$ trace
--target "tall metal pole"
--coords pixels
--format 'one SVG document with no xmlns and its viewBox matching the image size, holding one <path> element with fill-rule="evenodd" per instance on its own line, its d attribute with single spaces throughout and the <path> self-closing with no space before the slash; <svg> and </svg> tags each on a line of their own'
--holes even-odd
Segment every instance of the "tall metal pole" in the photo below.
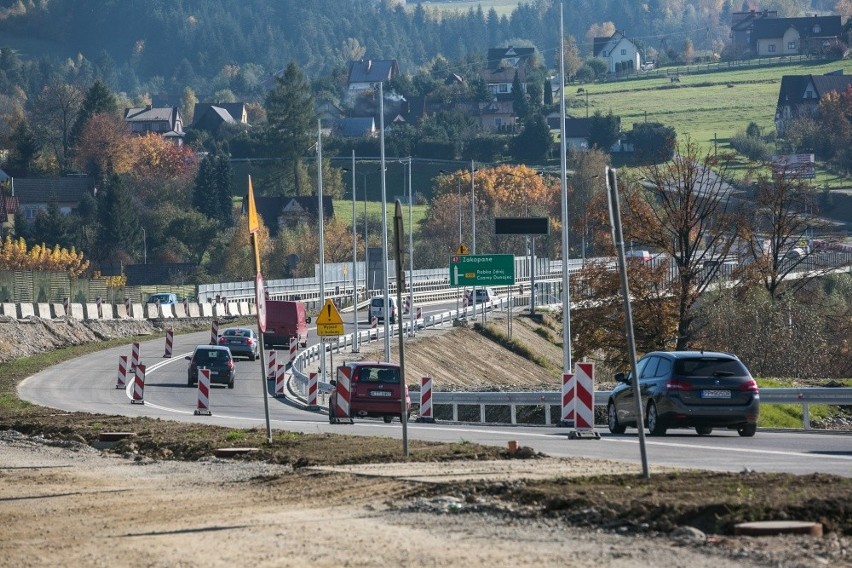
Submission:
<svg viewBox="0 0 852 568">
<path fill-rule="evenodd" d="M 561 244 L 562 262 L 563 314 L 563 374 L 571 373 L 572 363 L 570 321 L 570 303 L 571 299 L 569 284 L 569 246 L 568 242 L 569 226 L 569 214 L 567 196 L 567 152 L 565 122 L 566 111 L 565 88 L 564 33 L 564 2 L 560 0 L 560 24 L 559 28 L 560 64 L 560 142 L 561 188 L 562 243 Z"/>
<path fill-rule="evenodd" d="M 408 210 L 409 240 L 409 278 L 408 282 L 409 294 L 409 313 L 410 325 L 409 336 L 415 336 L 415 314 L 413 290 L 413 210 L 412 167 L 412 159 L 409 155 L 408 162 L 408 194 L 409 206 Z"/>
<path fill-rule="evenodd" d="M 353 249 L 352 274 L 353 278 L 353 312 L 354 326 L 352 348 L 352 353 L 359 353 L 358 303 L 357 252 L 356 204 L 356 184 L 355 161 L 355 151 L 353 148 L 352 153 L 352 227 Z"/>
<path fill-rule="evenodd" d="M 324 219 L 323 196 L 322 161 L 322 142 L 321 121 L 318 119 L 318 136 L 316 150 L 317 154 L 318 212 L 319 254 L 320 301 L 324 304 L 326 298 L 325 291 L 324 256 Z M 325 344 L 322 344 L 322 356 L 320 360 L 320 380 L 326 382 Z"/>
<path fill-rule="evenodd" d="M 476 255 L 476 218 L 475 195 L 475 165 L 473 160 L 471 160 L 471 199 L 472 221 L 472 254 Z M 475 284 L 472 288 L 471 300 L 473 305 L 472 316 L 474 323 L 476 319 L 476 288 Z"/>
<path fill-rule="evenodd" d="M 382 227 L 382 260 L 384 279 L 383 285 L 384 315 L 384 360 L 389 362 L 391 360 L 389 315 L 390 317 L 389 292 L 388 252 L 387 217 L 386 186 L 386 182 L 384 115 L 383 90 L 383 83 L 380 81 L 379 86 L 380 132 L 381 179 L 381 197 L 382 201 L 381 205 Z"/>
</svg>

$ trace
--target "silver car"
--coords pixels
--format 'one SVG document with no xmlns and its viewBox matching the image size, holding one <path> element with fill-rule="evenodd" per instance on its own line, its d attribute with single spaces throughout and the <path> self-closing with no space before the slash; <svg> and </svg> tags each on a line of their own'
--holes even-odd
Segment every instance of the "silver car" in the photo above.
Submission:
<svg viewBox="0 0 852 568">
<path fill-rule="evenodd" d="M 223 330 L 218 339 L 218 344 L 229 348 L 234 357 L 241 356 L 253 361 L 259 358 L 259 341 L 257 335 L 253 329 L 249 328 L 228 328 Z"/>
</svg>

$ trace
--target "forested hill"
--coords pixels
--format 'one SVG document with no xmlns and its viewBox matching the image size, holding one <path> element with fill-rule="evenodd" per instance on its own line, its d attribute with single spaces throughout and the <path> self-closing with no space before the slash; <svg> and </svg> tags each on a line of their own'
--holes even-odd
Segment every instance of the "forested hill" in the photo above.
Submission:
<svg viewBox="0 0 852 568">
<path fill-rule="evenodd" d="M 67 61 L 92 68 L 90 74 L 104 79 L 111 88 L 132 93 L 140 90 L 178 92 L 188 85 L 203 93 L 227 87 L 245 96 L 261 91 L 264 77 L 283 68 L 292 58 L 313 78 L 344 68 L 346 61 L 360 57 L 397 59 L 403 71 L 410 72 L 440 54 L 451 61 L 483 56 L 488 47 L 527 40 L 542 51 L 550 64 L 558 41 L 558 1 L 534 0 L 501 17 L 494 9 L 482 8 L 441 14 L 427 5 L 387 0 L 0 0 L 0 47 L 13 47 L 23 60 Z M 566 34 L 574 36 L 586 52 L 590 47 L 586 38 L 590 27 L 608 22 L 642 43 L 643 39 L 654 48 L 662 36 L 681 43 L 690 35 L 697 48 L 727 33 L 730 12 L 742 9 L 742 0 L 650 0 L 646 2 L 615 0 L 573 0 L 565 3 Z M 239 70 L 239 85 L 227 85 L 234 68 Z M 775 0 L 774 5 L 791 3 Z"/>
</svg>

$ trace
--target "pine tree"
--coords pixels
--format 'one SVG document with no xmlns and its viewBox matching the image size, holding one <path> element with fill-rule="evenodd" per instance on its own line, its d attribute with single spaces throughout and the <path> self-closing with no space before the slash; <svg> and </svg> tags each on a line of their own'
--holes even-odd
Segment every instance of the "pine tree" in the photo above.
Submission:
<svg viewBox="0 0 852 568">
<path fill-rule="evenodd" d="M 529 113 L 529 106 L 526 99 L 526 94 L 522 87 L 518 72 L 516 71 L 513 79 L 512 90 L 513 110 L 516 116 L 524 119 Z"/>
<path fill-rule="evenodd" d="M 72 128 L 70 136 L 72 145 L 76 144 L 77 139 L 86 123 L 92 115 L 99 113 L 112 114 L 117 112 L 118 108 L 118 104 L 116 98 L 106 85 L 99 80 L 96 80 L 87 92 L 83 101 L 80 111 Z"/>
<path fill-rule="evenodd" d="M 99 261 L 129 260 L 141 255 L 142 247 L 142 236 L 140 223 L 136 208 L 120 177 L 114 175 L 109 181 L 103 193 L 102 201 L 98 208 L 100 215 L 100 231 L 98 241 L 98 252 L 97 257 Z"/>
<path fill-rule="evenodd" d="M 214 159 L 210 154 L 201 161 L 192 195 L 192 204 L 194 208 L 209 218 L 217 218 L 218 202 L 216 198 L 215 169 Z"/>
<path fill-rule="evenodd" d="M 221 221 L 224 226 L 228 227 L 233 224 L 233 194 L 232 169 L 228 157 L 224 155 L 220 155 L 215 161 L 215 168 L 214 175 L 216 190 L 217 212 L 217 218 Z"/>
</svg>

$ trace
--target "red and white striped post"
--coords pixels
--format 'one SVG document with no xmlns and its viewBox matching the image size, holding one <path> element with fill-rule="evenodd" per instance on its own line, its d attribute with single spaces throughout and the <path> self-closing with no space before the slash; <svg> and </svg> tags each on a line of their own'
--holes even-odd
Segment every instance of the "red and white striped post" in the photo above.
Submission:
<svg viewBox="0 0 852 568">
<path fill-rule="evenodd" d="M 172 328 L 168 328 L 166 332 L 165 341 L 165 351 L 163 357 L 166 358 L 171 358 L 173 350 L 173 335 L 174 333 Z"/>
<path fill-rule="evenodd" d="M 575 366 L 575 391 L 574 402 L 575 432 L 580 435 L 598 437 L 594 427 L 594 363 L 577 363 Z"/>
<path fill-rule="evenodd" d="M 218 342 L 218 320 L 213 319 L 211 323 L 211 333 L 210 344 L 215 346 Z"/>
<path fill-rule="evenodd" d="M 307 405 L 309 410 L 316 410 L 318 407 L 318 372 L 310 372 L 309 376 L 307 398 Z"/>
<path fill-rule="evenodd" d="M 282 398 L 286 396 L 285 388 L 286 376 L 286 366 L 282 364 L 277 364 L 275 370 L 275 388 L 274 397 L 278 398 Z"/>
<path fill-rule="evenodd" d="M 132 393 L 131 404 L 144 404 L 144 393 L 145 371 L 145 365 L 138 364 L 135 368 L 135 378 Z"/>
<path fill-rule="evenodd" d="M 333 418 L 338 422 L 342 420 L 347 420 L 351 423 L 352 421 L 350 413 L 350 387 L 351 389 L 350 376 L 351 368 L 347 366 L 339 367 L 337 373 L 336 396 L 336 405 Z"/>
<path fill-rule="evenodd" d="M 574 426 L 574 407 L 575 383 L 574 374 L 567 373 L 563 374 L 562 393 L 561 420 L 561 426 L 570 427 Z"/>
<path fill-rule="evenodd" d="M 292 337 L 290 340 L 289 350 L 290 349 L 289 363 L 291 369 L 297 355 L 298 339 L 297 337 Z"/>
<path fill-rule="evenodd" d="M 372 330 L 376 330 L 376 339 L 378 339 L 378 333 L 377 328 L 378 324 L 378 320 L 376 316 L 373 316 L 371 320 L 371 330 L 369 334 L 368 335 L 368 339 L 372 339 Z"/>
<path fill-rule="evenodd" d="M 138 342 L 134 342 L 132 345 L 130 367 L 131 370 L 135 370 L 140 362 L 140 345 Z"/>
<path fill-rule="evenodd" d="M 268 380 L 275 379 L 276 367 L 277 369 L 276 360 L 276 350 L 269 350 L 267 358 L 267 371 L 266 375 Z"/>
<path fill-rule="evenodd" d="M 416 310 L 416 319 L 422 319 L 422 307 L 418 307 Z"/>
<path fill-rule="evenodd" d="M 420 402 L 419 416 L 416 422 L 429 423 L 434 423 L 432 408 L 432 378 L 424 375 L 421 379 Z"/>
<path fill-rule="evenodd" d="M 127 355 L 119 355 L 119 360 L 117 376 L 117 381 L 115 387 L 117 389 L 122 389 L 126 387 L 127 373 Z"/>
<path fill-rule="evenodd" d="M 206 368 L 198 368 L 197 395 L 197 406 L 194 412 L 195 415 L 211 415 L 209 398 L 210 388 L 210 370 Z"/>
</svg>

